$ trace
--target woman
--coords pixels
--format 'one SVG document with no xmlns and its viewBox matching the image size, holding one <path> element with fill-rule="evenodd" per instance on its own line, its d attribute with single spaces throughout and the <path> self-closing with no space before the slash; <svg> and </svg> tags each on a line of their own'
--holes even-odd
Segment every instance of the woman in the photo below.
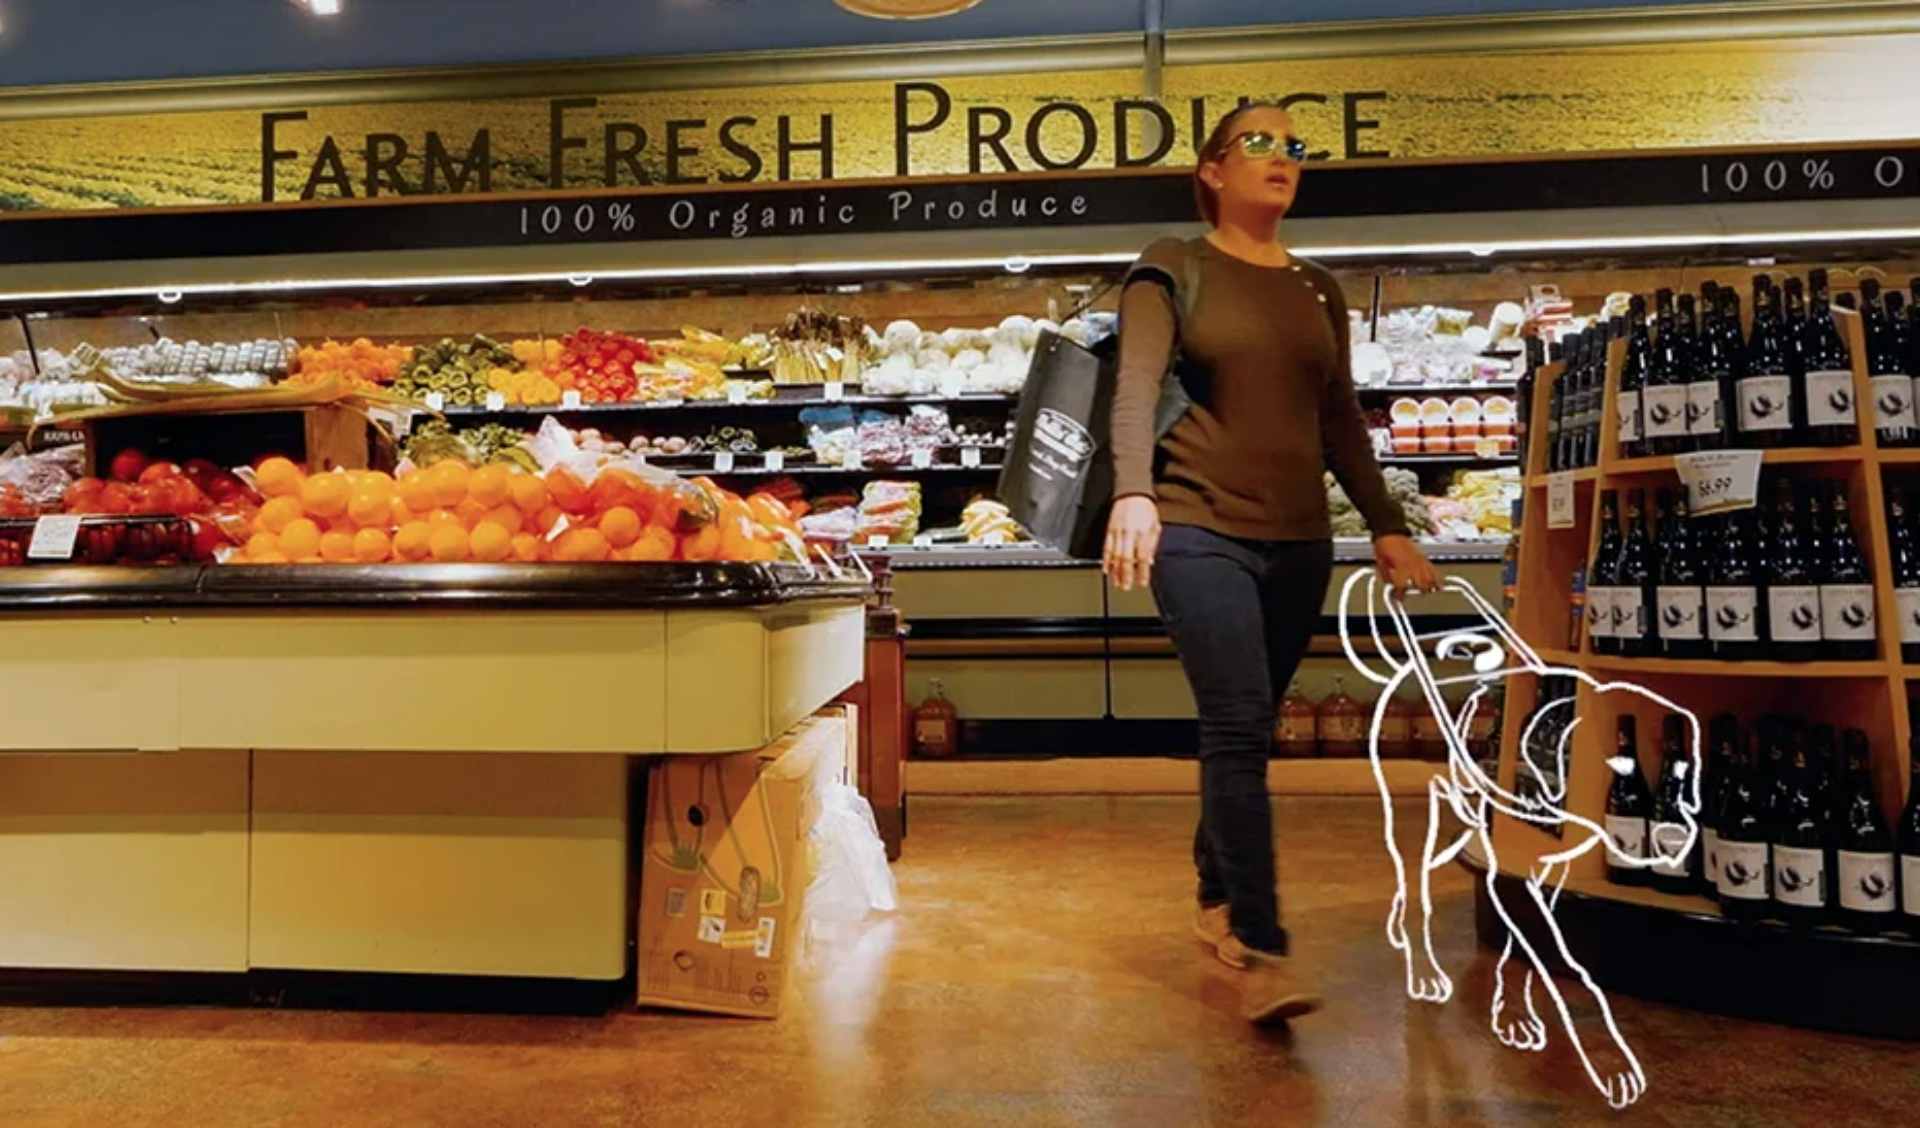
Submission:
<svg viewBox="0 0 1920 1128">
<path fill-rule="evenodd" d="M 1436 571 L 1412 540 L 1378 466 L 1351 381 L 1347 306 L 1335 279 L 1319 266 L 1292 257 L 1280 239 L 1280 224 L 1294 200 L 1306 151 L 1285 109 L 1255 103 L 1228 114 L 1205 144 L 1195 178 L 1200 210 L 1213 229 L 1203 240 L 1163 240 L 1150 246 L 1129 275 L 1122 297 L 1119 377 L 1112 413 L 1116 491 L 1104 552 L 1106 573 L 1124 590 L 1149 582 L 1198 704 L 1202 813 L 1194 850 L 1200 878 L 1195 930 L 1227 965 L 1246 970 L 1243 1009 L 1253 1022 L 1280 1021 L 1318 1009 L 1322 1000 L 1287 971 L 1288 936 L 1280 923 L 1267 773 L 1275 711 L 1317 626 L 1332 573 L 1333 549 L 1322 473 L 1330 469 L 1369 524 L 1379 573 L 1398 588 L 1429 590 L 1439 586 Z M 1176 357 L 1194 406 L 1157 445 L 1153 426 L 1162 384 Z"/>
</svg>

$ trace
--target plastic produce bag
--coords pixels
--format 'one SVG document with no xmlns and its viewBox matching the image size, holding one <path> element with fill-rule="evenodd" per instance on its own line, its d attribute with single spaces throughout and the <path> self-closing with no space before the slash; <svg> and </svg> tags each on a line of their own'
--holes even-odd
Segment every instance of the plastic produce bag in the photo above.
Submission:
<svg viewBox="0 0 1920 1128">
<path fill-rule="evenodd" d="M 823 796 L 820 814 L 809 836 L 814 875 L 807 894 L 806 909 L 809 916 L 820 921 L 860 921 L 873 912 L 892 912 L 898 908 L 897 889 L 870 804 L 855 788 L 839 783 L 830 785 Z"/>
</svg>

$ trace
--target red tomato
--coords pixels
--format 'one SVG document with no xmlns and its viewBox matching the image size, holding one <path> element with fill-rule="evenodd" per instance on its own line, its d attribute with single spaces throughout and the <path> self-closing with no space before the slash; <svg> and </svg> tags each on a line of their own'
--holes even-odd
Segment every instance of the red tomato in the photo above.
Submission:
<svg viewBox="0 0 1920 1128">
<path fill-rule="evenodd" d="M 142 452 L 132 448 L 127 448 L 115 455 L 110 464 L 110 477 L 117 481 L 129 483 L 136 482 L 149 466 L 149 460 Z"/>
<path fill-rule="evenodd" d="M 95 511 L 102 514 L 116 515 L 131 513 L 133 506 L 132 486 L 119 481 L 115 481 L 106 484 L 96 497 Z"/>
<path fill-rule="evenodd" d="M 139 484 L 152 484 L 171 479 L 179 479 L 182 475 L 182 470 L 177 464 L 170 462 L 153 462 L 148 465 L 138 477 Z"/>
</svg>

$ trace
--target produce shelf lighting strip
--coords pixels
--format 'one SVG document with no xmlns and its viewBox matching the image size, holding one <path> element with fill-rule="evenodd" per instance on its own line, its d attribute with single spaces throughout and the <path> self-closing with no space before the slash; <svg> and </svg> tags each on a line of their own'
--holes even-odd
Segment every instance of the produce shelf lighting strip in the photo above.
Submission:
<svg viewBox="0 0 1920 1128">
<path fill-rule="evenodd" d="M 0 292 L 0 302 L 15 303 L 95 298 L 152 297 L 171 304 L 191 295 L 240 295 L 347 289 L 397 289 L 567 282 L 581 288 L 598 281 L 662 281 L 999 269 L 1019 275 L 1037 267 L 1083 267 L 1125 265 L 1138 258 L 1134 252 L 1092 252 L 1030 256 L 983 256 L 886 260 L 842 260 L 606 270 L 588 276 L 573 272 L 537 272 L 361 278 L 290 279 L 180 285 L 176 287 L 112 287 Z M 1744 233 L 1701 233 L 1643 236 L 1576 237 L 1461 243 L 1422 243 L 1295 246 L 1297 253 L 1319 259 L 1376 259 L 1400 257 L 1523 254 L 1559 251 L 1642 250 L 1864 242 L 1920 241 L 1920 227 Z"/>
</svg>

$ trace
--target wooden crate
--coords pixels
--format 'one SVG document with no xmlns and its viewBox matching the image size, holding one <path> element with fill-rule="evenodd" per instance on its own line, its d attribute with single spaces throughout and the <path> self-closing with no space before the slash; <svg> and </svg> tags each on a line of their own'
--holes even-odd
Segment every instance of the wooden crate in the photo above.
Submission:
<svg viewBox="0 0 1920 1128">
<path fill-rule="evenodd" d="M 88 474 L 103 478 L 115 454 L 132 447 L 155 459 L 184 463 L 193 458 L 208 458 L 223 467 L 244 466 L 267 454 L 280 454 L 303 464 L 312 474 L 339 469 L 391 468 L 393 457 L 390 444 L 364 416 L 339 404 L 255 411 L 98 418 L 84 421 Z"/>
</svg>

